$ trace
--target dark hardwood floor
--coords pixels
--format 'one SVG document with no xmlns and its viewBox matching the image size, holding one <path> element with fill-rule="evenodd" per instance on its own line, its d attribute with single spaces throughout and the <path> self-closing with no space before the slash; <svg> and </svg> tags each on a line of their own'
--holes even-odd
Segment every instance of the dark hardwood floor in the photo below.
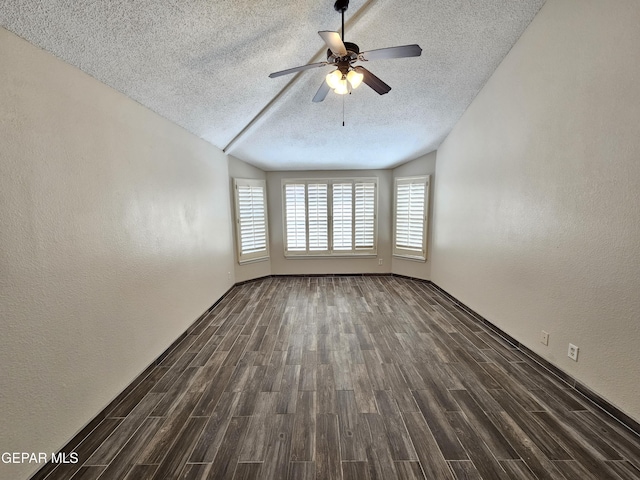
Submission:
<svg viewBox="0 0 640 480">
<path fill-rule="evenodd" d="M 75 448 L 81 462 L 57 467 L 46 476 L 48 480 L 256 479 L 295 480 L 326 479 L 363 480 L 424 479 L 444 480 L 505 479 L 640 479 L 640 440 L 565 384 L 465 313 L 428 283 L 388 276 L 269 278 L 236 286 L 136 388 Z M 46 469 L 34 478 L 44 478 Z"/>
</svg>

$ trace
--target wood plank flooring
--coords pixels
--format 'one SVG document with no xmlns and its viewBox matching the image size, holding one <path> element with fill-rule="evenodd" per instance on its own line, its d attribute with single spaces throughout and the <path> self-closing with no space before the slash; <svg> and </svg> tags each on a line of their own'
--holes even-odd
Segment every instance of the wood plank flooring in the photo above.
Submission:
<svg viewBox="0 0 640 480">
<path fill-rule="evenodd" d="M 149 374 L 75 449 L 81 462 L 44 469 L 33 478 L 52 480 L 188 479 L 361 480 L 565 479 L 572 480 L 640 479 L 640 439 L 602 413 L 579 394 L 469 316 L 428 283 L 388 276 L 290 277 L 269 278 L 236 286 Z"/>
</svg>

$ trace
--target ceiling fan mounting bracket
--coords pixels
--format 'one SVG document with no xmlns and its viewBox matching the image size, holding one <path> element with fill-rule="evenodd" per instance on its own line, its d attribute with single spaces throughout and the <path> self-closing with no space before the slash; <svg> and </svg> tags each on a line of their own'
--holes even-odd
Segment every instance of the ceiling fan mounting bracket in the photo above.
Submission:
<svg viewBox="0 0 640 480">
<path fill-rule="evenodd" d="M 338 12 L 340 13 L 344 13 L 348 8 L 349 4 L 349 0 L 337 0 L 334 5 L 334 9 Z"/>
</svg>

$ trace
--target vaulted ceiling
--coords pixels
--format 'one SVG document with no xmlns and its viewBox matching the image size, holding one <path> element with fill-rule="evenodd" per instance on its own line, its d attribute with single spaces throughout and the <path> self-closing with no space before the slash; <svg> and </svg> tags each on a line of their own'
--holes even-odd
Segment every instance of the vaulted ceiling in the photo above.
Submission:
<svg viewBox="0 0 640 480">
<path fill-rule="evenodd" d="M 341 19 L 329 0 L 0 0 L 0 25 L 57 56 L 232 155 L 266 170 L 390 168 L 436 149 L 539 10 L 545 0 L 351 0 L 346 16 L 345 40 L 357 43 L 362 51 L 416 43 L 424 49 L 420 57 L 370 61 L 365 66 L 393 88 L 388 94 L 380 96 L 365 85 L 343 97 L 330 92 L 322 104 L 310 101 L 331 67 L 324 67 L 272 79 L 267 76 L 272 72 L 326 59 L 326 47 L 317 32 L 321 30 L 339 31 Z"/>
</svg>

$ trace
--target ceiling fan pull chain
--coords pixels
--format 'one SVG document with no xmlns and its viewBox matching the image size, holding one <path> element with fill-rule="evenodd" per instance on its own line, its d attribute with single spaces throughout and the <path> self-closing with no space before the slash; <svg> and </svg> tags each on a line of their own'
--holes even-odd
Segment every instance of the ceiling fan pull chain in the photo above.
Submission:
<svg viewBox="0 0 640 480">
<path fill-rule="evenodd" d="M 344 128 L 345 124 L 345 95 L 343 95 L 342 98 L 342 107 L 343 118 L 342 125 Z"/>
</svg>

